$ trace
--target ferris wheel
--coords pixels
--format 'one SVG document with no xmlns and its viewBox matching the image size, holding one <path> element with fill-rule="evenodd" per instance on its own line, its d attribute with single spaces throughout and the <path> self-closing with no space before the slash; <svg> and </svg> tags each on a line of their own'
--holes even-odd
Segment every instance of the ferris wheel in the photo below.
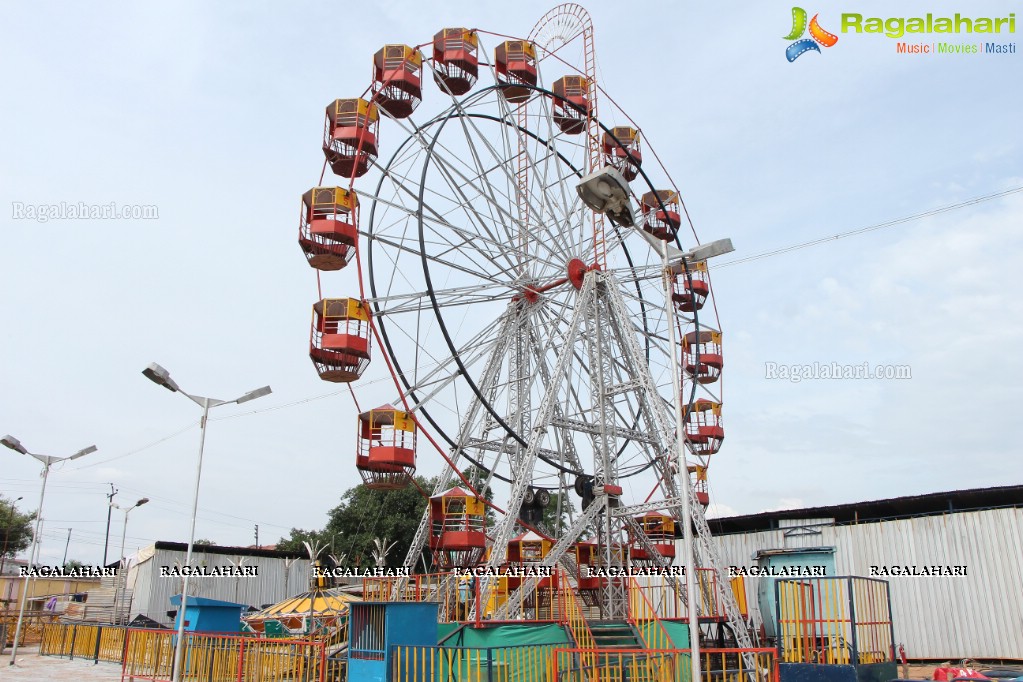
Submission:
<svg viewBox="0 0 1023 682">
<path fill-rule="evenodd" d="M 423 458 L 441 459 L 444 467 L 405 563 L 412 568 L 426 549 L 438 567 L 502 566 L 523 529 L 550 540 L 545 563 L 671 564 L 682 480 L 698 503 L 694 514 L 700 565 L 711 566 L 714 552 L 702 513 L 708 502 L 706 470 L 723 442 L 721 333 L 705 262 L 666 263 L 668 252 L 698 243 L 688 224 L 680 193 L 633 121 L 598 85 L 591 19 L 579 5 L 564 4 L 545 15 L 525 40 L 468 28 L 445 28 L 421 46 L 387 45 L 374 55 L 371 85 L 363 96 L 337 100 L 328 105 L 323 140 L 326 163 L 342 187 L 318 186 L 303 194 L 299 242 L 316 274 L 340 270 L 358 276 L 358 294 L 315 302 L 309 354 L 323 380 L 357 384 L 372 363 L 394 380 L 394 400 L 360 414 L 356 467 L 369 487 L 404 487 Z M 632 200 L 605 215 L 584 204 L 579 187 L 607 168 L 604 174 L 627 189 Z M 593 587 L 603 612 L 613 616 L 623 608 L 624 595 L 611 580 Z M 674 411 L 681 406 L 688 476 L 682 476 Z M 485 504 L 496 510 L 496 524 L 486 524 Z"/>
</svg>

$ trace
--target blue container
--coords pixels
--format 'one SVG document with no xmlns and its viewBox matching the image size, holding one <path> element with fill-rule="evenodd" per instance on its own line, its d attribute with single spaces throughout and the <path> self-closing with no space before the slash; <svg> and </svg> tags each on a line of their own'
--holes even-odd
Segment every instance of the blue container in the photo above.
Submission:
<svg viewBox="0 0 1023 682">
<path fill-rule="evenodd" d="M 348 672 L 349 680 L 361 682 L 387 682 L 391 668 L 392 647 L 396 645 L 411 646 L 437 646 L 437 621 L 439 604 L 426 602 L 362 602 L 349 604 L 349 655 Z M 421 682 L 426 682 L 433 677 L 429 670 L 421 670 Z"/>
<path fill-rule="evenodd" d="M 235 633 L 241 632 L 241 614 L 246 605 L 201 597 L 190 596 L 187 600 L 184 614 L 185 624 L 184 631 L 199 632 Z M 180 607 L 181 595 L 175 595 L 170 598 L 172 605 Z M 175 622 L 175 629 L 178 628 L 182 614 L 179 607 Z"/>
</svg>

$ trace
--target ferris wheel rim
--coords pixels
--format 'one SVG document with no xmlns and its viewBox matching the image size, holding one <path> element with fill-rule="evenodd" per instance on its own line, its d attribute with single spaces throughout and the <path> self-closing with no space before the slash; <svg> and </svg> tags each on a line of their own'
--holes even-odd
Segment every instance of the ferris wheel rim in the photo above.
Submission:
<svg viewBox="0 0 1023 682">
<path fill-rule="evenodd" d="M 430 273 L 430 264 L 422 237 L 424 230 L 424 212 L 419 210 L 420 262 L 428 282 L 427 290 L 436 319 L 443 332 L 449 359 L 457 365 L 461 377 L 484 407 L 510 436 L 525 446 L 525 440 L 505 420 L 500 413 L 482 393 L 472 374 L 462 361 L 460 353 L 449 333 L 442 309 L 443 305 L 438 302 Z M 541 146 L 551 142 L 530 128 L 521 126 L 503 117 L 479 112 L 463 112 L 457 107 L 452 107 L 418 127 L 417 131 L 436 128 L 433 139 L 434 145 L 450 120 L 461 117 L 489 121 L 528 135 Z M 619 233 L 618 245 L 628 264 L 626 268 L 634 274 L 635 295 L 641 306 L 645 341 L 643 351 L 648 360 L 652 351 L 649 335 L 650 331 L 647 309 L 659 312 L 660 306 L 644 298 L 639 281 L 648 278 L 637 273 L 641 267 L 635 263 L 631 251 Z M 378 318 L 382 340 L 404 386 L 398 388 L 418 403 L 415 387 L 410 383 L 392 344 L 385 320 Z M 367 261 L 370 272 L 371 303 L 379 310 L 377 284 L 374 268 L 374 247 L 375 239 L 371 239 Z M 455 447 L 455 441 L 435 419 L 426 405 L 419 405 L 416 410 L 423 413 L 429 423 L 450 446 Z M 419 136 L 413 132 L 402 142 L 383 168 L 386 171 L 406 146 L 415 141 Z M 539 457 L 562 473 L 580 476 L 584 471 L 563 466 L 544 456 Z M 479 90 L 465 100 L 480 99 L 501 88 L 496 84 Z M 582 177 L 584 173 L 560 152 L 555 152 L 561 162 L 570 167 L 576 177 Z M 554 97 L 553 91 L 537 86 L 527 86 L 529 90 L 545 97 Z M 485 471 L 492 470 L 487 465 L 467 455 L 463 449 L 461 456 Z M 650 468 L 650 462 L 643 462 L 623 478 L 635 475 Z M 370 235 L 374 234 L 375 225 L 376 197 L 370 212 Z M 421 174 L 424 178 L 434 154 L 431 145 Z M 418 201 L 423 204 L 426 184 L 421 177 Z M 377 195 L 387 178 L 383 175 L 378 183 Z M 506 482 L 511 480 L 495 471 L 495 477 Z M 610 133 L 611 129 L 598 121 L 598 125 L 605 132 Z M 629 444 L 624 442 L 618 452 L 619 457 Z M 649 178 L 645 177 L 646 184 L 653 186 Z M 614 225 L 616 233 L 622 229 Z M 676 235 L 675 242 L 680 243 Z"/>
</svg>

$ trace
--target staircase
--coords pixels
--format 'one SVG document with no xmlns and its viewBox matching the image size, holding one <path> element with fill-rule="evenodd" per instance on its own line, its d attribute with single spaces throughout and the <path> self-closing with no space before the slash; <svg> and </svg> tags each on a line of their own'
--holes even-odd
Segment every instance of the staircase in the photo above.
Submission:
<svg viewBox="0 0 1023 682">
<path fill-rule="evenodd" d="M 610 621 L 587 621 L 596 645 L 598 649 L 643 649 L 644 645 L 638 634 L 628 622 L 623 620 L 614 620 Z"/>
</svg>

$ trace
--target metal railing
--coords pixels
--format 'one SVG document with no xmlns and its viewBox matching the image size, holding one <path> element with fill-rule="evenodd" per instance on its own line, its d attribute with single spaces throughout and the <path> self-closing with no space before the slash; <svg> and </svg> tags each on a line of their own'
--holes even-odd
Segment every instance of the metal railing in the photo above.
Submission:
<svg viewBox="0 0 1023 682">
<path fill-rule="evenodd" d="M 548 682 L 550 678 L 550 663 L 556 644 L 480 648 L 470 648 L 427 646 L 394 646 L 391 650 L 391 682 L 428 682 L 432 680 L 450 682 Z"/>
<path fill-rule="evenodd" d="M 691 652 L 687 649 L 595 649 L 591 650 L 558 648 L 553 651 L 551 663 L 551 682 L 687 682 L 692 679 Z M 779 669 L 775 650 L 764 648 L 709 648 L 700 650 L 701 678 L 704 682 L 747 682 L 752 679 L 762 682 L 779 682 Z"/>
<path fill-rule="evenodd" d="M 265 638 L 228 634 L 185 633 L 183 664 L 180 679 L 191 682 L 288 680 L 307 682 L 322 682 L 344 679 L 344 661 L 326 658 L 326 648 L 323 642 Z M 129 629 L 122 668 L 122 680 L 148 680 L 163 682 L 172 678 L 176 632 L 168 630 Z"/>
<path fill-rule="evenodd" d="M 127 628 L 125 626 L 96 624 L 71 624 L 51 623 L 43 626 L 39 651 L 39 655 L 90 659 L 94 661 L 122 662 L 124 654 Z"/>
<path fill-rule="evenodd" d="M 894 660 L 894 637 L 888 581 L 859 577 L 812 578 L 778 579 L 775 584 L 777 605 L 778 643 L 784 663 L 857 664 L 879 663 Z"/>
<path fill-rule="evenodd" d="M 19 645 L 40 643 L 44 626 L 57 621 L 58 616 L 48 612 L 42 613 L 25 612 L 22 624 Z M 19 610 L 15 609 L 0 610 L 0 622 L 7 625 L 8 644 L 13 645 L 13 639 L 16 633 Z"/>
<path fill-rule="evenodd" d="M 645 646 L 649 649 L 673 649 L 673 644 L 667 632 L 656 611 L 646 597 L 635 578 L 630 578 L 627 586 L 629 606 L 629 621 L 639 634 Z"/>
</svg>

